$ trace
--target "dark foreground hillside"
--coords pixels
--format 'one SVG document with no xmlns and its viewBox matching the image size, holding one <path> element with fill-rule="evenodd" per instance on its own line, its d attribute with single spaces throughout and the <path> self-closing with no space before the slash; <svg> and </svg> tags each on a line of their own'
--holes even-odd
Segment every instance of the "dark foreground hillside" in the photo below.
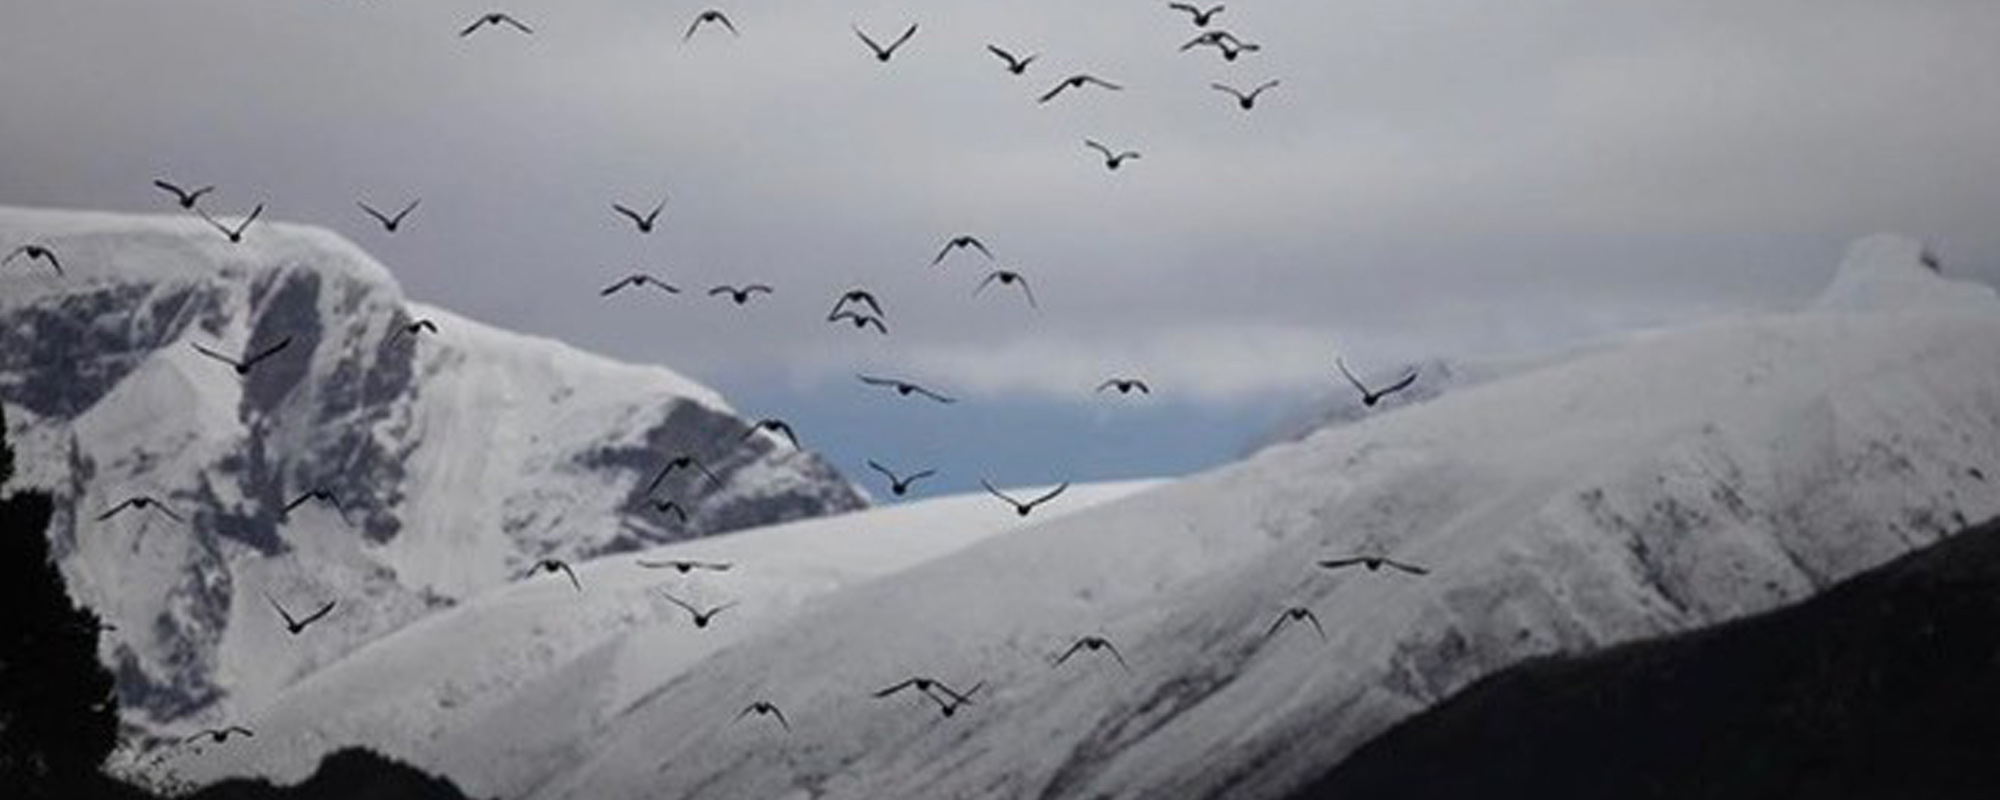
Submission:
<svg viewBox="0 0 2000 800">
<path fill-rule="evenodd" d="M 1989 523 L 1854 578 L 1803 604 L 1706 630 L 1619 647 L 1584 657 L 1538 660 L 1494 675 L 1371 742 L 1295 798 L 1312 798 L 1682 798 L 2000 798 L 2000 525 Z"/>
</svg>

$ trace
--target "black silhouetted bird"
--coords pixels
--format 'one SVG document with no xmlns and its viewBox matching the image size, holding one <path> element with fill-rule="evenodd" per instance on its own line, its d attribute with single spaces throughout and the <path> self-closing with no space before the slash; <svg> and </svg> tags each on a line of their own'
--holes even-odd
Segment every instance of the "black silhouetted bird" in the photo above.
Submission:
<svg viewBox="0 0 2000 800">
<path fill-rule="evenodd" d="M 1335 570 L 1360 566 L 1371 572 L 1376 572 L 1386 567 L 1409 574 L 1420 576 L 1429 574 L 1429 569 L 1384 557 L 1366 556 L 1319 560 L 1316 565 L 1324 569 Z"/>
<path fill-rule="evenodd" d="M 241 359 L 231 357 L 197 343 L 191 343 L 194 349 L 206 356 L 230 365 L 238 375 L 247 375 L 255 365 L 287 348 L 291 341 L 291 336 L 286 336 L 276 343 Z"/>
<path fill-rule="evenodd" d="M 757 420 L 745 433 L 742 439 L 746 441 L 760 431 L 767 431 L 781 435 L 796 449 L 800 447 L 799 442 L 792 427 L 786 422 L 780 419 L 771 418 Z"/>
<path fill-rule="evenodd" d="M 915 35 L 919 27 L 913 23 L 908 27 L 904 33 L 885 48 L 870 37 L 857 26 L 852 26 L 855 33 L 869 48 L 874 54 L 878 61 L 886 63 L 900 47 Z"/>
<path fill-rule="evenodd" d="M 666 203 L 664 197 L 651 211 L 643 215 L 631 208 L 622 204 L 615 203 L 611 205 L 615 212 L 629 219 L 636 227 L 638 232 L 643 235 L 652 233 Z"/>
<path fill-rule="evenodd" d="M 833 320 L 849 303 L 866 305 L 875 317 L 882 318 L 886 316 L 876 297 L 870 292 L 864 289 L 855 288 L 845 292 L 837 299 L 836 303 L 829 312 L 828 319 Z"/>
<path fill-rule="evenodd" d="M 1104 145 L 1093 140 L 1084 140 L 1086 146 L 1104 155 L 1106 169 L 1114 171 L 1119 169 L 1127 159 L 1137 159 L 1141 157 L 1140 152 L 1128 150 L 1115 153 L 1109 148 Z"/>
<path fill-rule="evenodd" d="M 712 485 L 719 488 L 723 485 L 721 480 L 711 471 L 693 454 L 683 453 L 670 458 L 648 486 L 647 494 L 652 495 L 670 474 L 683 469 L 694 469 L 706 476 Z"/>
<path fill-rule="evenodd" d="M 1105 381 L 1096 388 L 1096 392 L 1101 393 L 1109 389 L 1114 389 L 1121 394 L 1129 394 L 1134 391 L 1150 395 L 1150 387 L 1142 379 L 1124 378 L 1112 378 Z"/>
<path fill-rule="evenodd" d="M 738 306 L 746 305 L 757 293 L 770 294 L 774 293 L 774 289 L 768 285 L 760 284 L 753 284 L 741 287 L 737 287 L 725 284 L 714 287 L 708 293 L 710 297 L 725 295 Z"/>
<path fill-rule="evenodd" d="M 196 209 L 197 214 L 220 232 L 232 243 L 241 243 L 245 232 L 258 218 L 264 209 L 261 202 L 233 228 L 226 226 L 211 216 L 203 209 Z"/>
<path fill-rule="evenodd" d="M 434 322 L 426 318 L 420 318 L 399 325 L 391 336 L 391 344 L 405 337 L 415 338 L 425 334 L 436 334 L 438 329 Z"/>
<path fill-rule="evenodd" d="M 673 596 L 661 589 L 660 594 L 674 604 L 689 613 L 696 628 L 705 629 L 717 615 L 737 605 L 734 601 L 715 607 L 706 610 L 702 610 Z"/>
<path fill-rule="evenodd" d="M 18 257 L 25 257 L 30 261 L 40 260 L 47 264 L 60 276 L 64 274 L 60 259 L 53 250 L 41 244 L 24 244 L 14 248 L 4 260 L 0 260 L 0 267 L 10 264 Z"/>
<path fill-rule="evenodd" d="M 1275 634 L 1281 627 L 1290 622 L 1303 621 L 1310 623 L 1323 641 L 1326 639 L 1324 630 L 1318 618 L 1311 609 L 1304 607 L 1289 607 L 1282 612 L 1267 631 L 1266 638 Z"/>
<path fill-rule="evenodd" d="M 1016 286 L 1021 290 L 1030 306 L 1038 309 L 1038 304 L 1027 278 L 1020 273 L 1008 270 L 994 270 L 988 274 L 974 290 L 973 295 L 976 296 L 990 284 L 996 281 L 1003 286 Z"/>
<path fill-rule="evenodd" d="M 536 564 L 532 566 L 524 573 L 523 577 L 530 577 L 539 572 L 555 573 L 560 572 L 565 573 L 577 591 L 582 592 L 580 582 L 572 568 L 563 559 L 540 559 Z"/>
<path fill-rule="evenodd" d="M 1119 91 L 1124 87 L 1087 74 L 1076 74 L 1062 80 L 1038 99 L 1038 103 L 1048 103 L 1068 89 L 1094 85 L 1108 90 Z"/>
<path fill-rule="evenodd" d="M 1228 31 L 1216 30 L 1201 34 L 1181 46 L 1180 50 L 1184 52 L 1200 47 L 1214 47 L 1225 61 L 1234 62 L 1241 54 L 1259 52 L 1262 48 L 1259 44 L 1243 40 Z"/>
<path fill-rule="evenodd" d="M 155 511 L 177 522 L 185 524 L 185 519 L 158 500 L 150 496 L 142 495 L 129 498 L 123 501 L 97 516 L 96 520 L 101 522 L 109 519 L 128 509 L 143 511 Z"/>
<path fill-rule="evenodd" d="M 936 475 L 935 470 L 924 470 L 905 476 L 900 477 L 886 467 L 872 460 L 867 460 L 867 465 L 874 470 L 882 474 L 890 481 L 892 494 L 896 496 L 904 496 L 912 484 L 919 480 Z"/>
<path fill-rule="evenodd" d="M 725 28 L 733 35 L 740 35 L 736 28 L 731 21 L 721 10 L 709 9 L 699 13 L 689 27 L 684 35 L 684 41 L 689 41 L 701 25 L 713 23 L 719 24 Z"/>
<path fill-rule="evenodd" d="M 1212 83 L 1211 87 L 1216 90 L 1227 93 L 1235 97 L 1240 107 L 1246 111 L 1254 108 L 1255 101 L 1260 94 L 1281 84 L 1279 80 L 1269 80 L 1246 93 L 1240 91 L 1233 87 L 1220 83 Z"/>
<path fill-rule="evenodd" d="M 741 711 L 736 719 L 739 721 L 750 715 L 769 716 L 777 720 L 789 732 L 789 725 L 788 721 L 780 709 L 772 703 L 760 700 L 752 703 Z"/>
<path fill-rule="evenodd" d="M 993 253 L 977 237 L 969 235 L 958 235 L 947 241 L 934 258 L 933 266 L 940 265 L 953 251 L 968 248 L 975 249 L 984 255 L 989 261 L 994 258 Z"/>
<path fill-rule="evenodd" d="M 1038 57 L 1037 53 L 1018 58 L 1010 52 L 995 45 L 988 44 L 987 50 L 991 53 L 1005 62 L 1007 71 L 1014 75 L 1022 75 Z"/>
<path fill-rule="evenodd" d="M 510 26 L 524 34 L 534 34 L 532 29 L 509 14 L 502 12 L 492 12 L 481 15 L 459 33 L 461 38 L 467 37 L 487 26 L 497 27 L 503 25 Z"/>
<path fill-rule="evenodd" d="M 266 592 L 267 600 L 281 617 L 284 621 L 287 632 L 294 637 L 301 634 L 306 628 L 327 615 L 335 608 L 336 601 L 328 601 L 316 611 L 302 619 L 296 619 L 272 597 Z"/>
<path fill-rule="evenodd" d="M 600 297 L 610 296 L 627 288 L 643 286 L 651 286 L 669 294 L 679 294 L 681 289 L 655 276 L 645 273 L 633 273 L 600 290 Z"/>
<path fill-rule="evenodd" d="M 953 716 L 960 707 L 973 704 L 972 699 L 983 687 L 985 682 L 982 680 L 966 690 L 962 693 L 951 691 L 939 683 L 939 688 L 949 693 L 950 697 L 942 697 L 933 692 L 925 692 L 924 696 L 930 699 L 938 705 L 941 715 L 948 718 Z"/>
<path fill-rule="evenodd" d="M 180 208 L 185 209 L 193 209 L 203 196 L 212 192 L 217 188 L 211 185 L 198 188 L 192 191 L 188 191 L 173 183 L 163 179 L 155 179 L 152 183 L 156 187 L 173 195 Z"/>
<path fill-rule="evenodd" d="M 1409 388 L 1418 377 L 1418 371 L 1414 368 L 1404 377 L 1396 382 L 1378 390 L 1372 390 L 1366 386 L 1349 371 L 1342 359 L 1337 358 L 1336 363 L 1340 372 L 1362 395 L 1362 400 L 1365 407 L 1373 407 L 1381 400 L 1391 395 Z"/>
<path fill-rule="evenodd" d="M 1221 3 L 1205 9 L 1186 3 L 1175 2 L 1167 4 L 1170 9 L 1186 12 L 1191 17 L 1194 24 L 1198 27 L 1207 27 L 1211 22 L 1214 16 L 1224 11 L 1225 7 Z"/>
<path fill-rule="evenodd" d="M 412 200 L 393 215 L 387 215 L 364 202 L 356 201 L 358 207 L 381 224 L 388 233 L 397 233 L 404 219 L 420 205 L 421 198 Z"/>
<path fill-rule="evenodd" d="M 981 483 L 986 491 L 1011 505 L 1019 516 L 1026 517 L 1037 507 L 1053 499 L 1063 493 L 1069 486 L 1068 482 L 1062 483 L 1046 493 L 1028 502 L 1024 503 L 1002 492 L 982 478 Z"/>
<path fill-rule="evenodd" d="M 920 395 L 945 404 L 956 403 L 955 399 L 933 391 L 914 383 L 897 379 L 876 377 L 864 375 L 857 375 L 858 379 L 869 385 L 893 388 L 900 396 Z"/>
<path fill-rule="evenodd" d="M 951 716 L 959 706 L 971 704 L 971 695 L 977 692 L 983 685 L 983 681 L 964 693 L 955 690 L 943 682 L 933 678 L 920 676 L 909 678 L 891 686 L 873 692 L 872 696 L 879 699 L 893 696 L 907 689 L 914 689 L 929 699 L 939 704 L 944 715 Z"/>
<path fill-rule="evenodd" d="M 857 330 L 873 325 L 881 335 L 885 335 L 889 333 L 885 322 L 880 317 L 846 310 L 835 313 L 827 319 L 831 322 L 849 321 Z"/>
<path fill-rule="evenodd" d="M 1126 672 L 1130 672 L 1129 666 L 1115 646 L 1107 639 L 1101 636 L 1092 635 L 1083 637 L 1075 641 L 1069 648 L 1059 655 L 1053 658 L 1053 666 L 1060 666 L 1076 653 L 1085 651 L 1095 653 L 1102 651 L 1109 653 Z"/>
<path fill-rule="evenodd" d="M 688 516 L 685 510 L 676 500 L 651 500 L 651 505 L 657 513 L 674 515 L 683 525 L 688 522 Z"/>
<path fill-rule="evenodd" d="M 688 574 L 696 570 L 719 572 L 729 571 L 733 565 L 725 562 L 709 562 L 690 560 L 650 561 L 642 559 L 638 561 L 640 566 L 650 569 L 672 569 L 681 574 Z"/>
<path fill-rule="evenodd" d="M 232 725 L 227 727 L 204 729 L 181 740 L 183 744 L 193 743 L 204 738 L 209 739 L 211 743 L 220 744 L 235 736 L 254 737 L 254 733 L 249 729 L 239 726 Z"/>
<path fill-rule="evenodd" d="M 321 487 L 302 493 L 283 506 L 280 517 L 288 518 L 290 513 L 308 501 L 316 501 L 333 509 L 344 523 L 349 523 L 348 517 L 344 507 L 336 495 L 329 490 Z"/>
</svg>

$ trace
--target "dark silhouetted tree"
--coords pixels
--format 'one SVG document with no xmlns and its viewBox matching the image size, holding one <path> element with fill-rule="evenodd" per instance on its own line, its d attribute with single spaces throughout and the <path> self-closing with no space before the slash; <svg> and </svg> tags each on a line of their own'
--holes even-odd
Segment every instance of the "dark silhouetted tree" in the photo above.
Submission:
<svg viewBox="0 0 2000 800">
<path fill-rule="evenodd" d="M 72 602 L 59 569 L 51 558 L 47 531 L 54 507 L 50 496 L 37 492 L 18 492 L 0 497 L 0 796 L 27 798 L 79 798 L 95 796 L 102 764 L 117 743 L 117 713 L 112 676 L 96 658 L 99 618 Z M 14 474 L 14 453 L 6 441 L 5 409 L 0 407 L 0 493 L 4 493 Z"/>
</svg>

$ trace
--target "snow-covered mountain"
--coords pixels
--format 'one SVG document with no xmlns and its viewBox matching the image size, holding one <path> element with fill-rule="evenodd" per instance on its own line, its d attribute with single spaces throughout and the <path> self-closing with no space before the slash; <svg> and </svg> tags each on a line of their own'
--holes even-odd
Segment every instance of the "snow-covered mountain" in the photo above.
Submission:
<svg viewBox="0 0 2000 800">
<path fill-rule="evenodd" d="M 0 275 L 0 401 L 8 404 L 26 483 L 51 489 L 76 512 L 59 514 L 50 535 L 74 593 L 118 628 L 107 640 L 128 718 L 143 724 L 248 713 L 304 673 L 434 610 L 506 582 L 543 556 L 578 560 L 713 533 L 861 508 L 866 497 L 823 460 L 748 429 L 717 394 L 665 369 L 621 364 L 550 341 L 500 331 L 405 299 L 389 272 L 345 240 L 322 230 L 260 222 L 236 245 L 199 219 L 0 209 L 0 247 L 43 242 L 58 253 L 65 275 L 19 260 Z M 687 506 L 688 522 L 661 516 L 646 501 L 646 486 L 672 453 L 698 453 L 721 480 L 717 487 L 692 470 L 672 474 L 658 492 Z M 337 611 L 302 637 L 287 636 L 265 595 L 300 614 L 338 597 Z M 259 350 L 289 339 L 289 345 L 243 376 L 196 351 L 196 344 L 229 354 Z M 99 521 L 99 514 L 136 495 L 151 495 L 185 522 L 142 508 Z M 310 501 L 286 515 L 285 505 L 315 487 L 329 490 L 344 509 Z M 434 321 L 436 334 L 404 335 L 400 326 L 417 318 Z"/>
<path fill-rule="evenodd" d="M 796 573 L 774 581 L 700 581 L 701 603 L 741 598 L 745 609 L 787 608 L 721 642 L 659 624 L 664 610 L 629 563 L 594 566 L 585 580 L 619 587 L 582 598 L 556 582 L 516 586 L 357 654 L 250 720 L 274 732 L 214 763 L 212 774 L 273 771 L 296 776 L 337 738 L 455 742 L 411 757 L 480 792 L 535 798 L 1275 797 L 1295 788 L 1374 735 L 1480 677 L 1529 657 L 1697 628 L 1789 602 L 2000 511 L 2000 305 L 1988 288 L 1951 282 L 1917 264 L 1914 249 L 1884 238 L 1855 248 L 1826 297 L 1804 310 L 1646 333 L 1595 351 L 1271 448 L 1241 463 L 922 556 L 799 603 Z M 870 693 L 919 673 L 981 691 L 953 717 L 909 695 L 877 700 Z M 409 692 L 403 717 L 378 716 L 370 734 L 310 722 L 381 691 Z M 1431 568 L 1425 576 L 1316 569 L 1314 559 L 1358 553 L 1390 555 Z M 1132 668 L 1089 654 L 1054 667 L 1050 658 L 1087 633 L 1109 636 Z M 789 548 L 747 548 L 757 531 L 683 546 L 755 562 Z M 738 716 L 754 700 L 774 701 L 791 721 L 790 731 Z M 1266 635 L 1284 608 L 1313 608 L 1328 640 L 1299 623 Z M 973 519 L 940 515 L 937 530 L 959 530 Z M 531 669 L 481 668 L 488 662 L 539 662 Z M 476 713 L 433 712 L 425 706 L 476 705 Z"/>
</svg>

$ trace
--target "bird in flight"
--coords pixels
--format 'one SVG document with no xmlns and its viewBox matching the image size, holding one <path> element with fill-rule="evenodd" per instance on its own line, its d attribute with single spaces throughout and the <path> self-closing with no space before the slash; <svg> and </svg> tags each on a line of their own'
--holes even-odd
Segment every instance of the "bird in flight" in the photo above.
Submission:
<svg viewBox="0 0 2000 800">
<path fill-rule="evenodd" d="M 1418 371 L 1414 368 L 1404 377 L 1396 382 L 1377 390 L 1371 390 L 1353 375 L 1344 364 L 1344 360 L 1337 358 L 1336 365 L 1342 375 L 1361 393 L 1364 407 L 1373 407 L 1384 398 L 1409 388 L 1418 377 Z"/>
<path fill-rule="evenodd" d="M 681 574 L 688 574 L 696 570 L 719 572 L 729 571 L 733 565 L 725 562 L 707 562 L 691 560 L 680 560 L 652 561 L 641 559 L 637 562 L 642 567 L 650 569 L 672 569 Z"/>
<path fill-rule="evenodd" d="M 702 463 L 695 455 L 684 453 L 675 456 L 668 460 L 649 485 L 647 494 L 651 495 L 670 474 L 683 469 L 695 469 L 705 475 L 714 487 L 719 488 L 723 485 L 719 478 Z"/>
<path fill-rule="evenodd" d="M 203 196 L 212 192 L 217 188 L 211 185 L 198 188 L 192 191 L 188 191 L 173 183 L 163 179 L 155 179 L 151 184 L 161 190 L 172 194 L 181 209 L 193 209 Z"/>
<path fill-rule="evenodd" d="M 908 27 L 904 33 L 885 48 L 879 44 L 860 29 L 858 25 L 852 26 L 855 33 L 873 52 L 879 62 L 889 62 L 894 52 L 918 32 L 918 26 L 913 23 Z"/>
<path fill-rule="evenodd" d="M 265 207 L 260 203 L 233 228 L 224 225 L 201 209 L 196 209 L 197 213 L 212 226 L 222 233 L 232 243 L 241 243 L 244 234 L 250 226 L 261 214 Z"/>
<path fill-rule="evenodd" d="M 206 356 L 230 365 L 238 375 L 247 375 L 255 365 L 287 348 L 291 342 L 291 336 L 286 336 L 273 345 L 241 359 L 231 357 L 197 343 L 191 343 L 194 349 Z"/>
<path fill-rule="evenodd" d="M 733 35 L 741 36 L 731 21 L 721 10 L 709 9 L 699 13 L 689 27 L 684 35 L 684 42 L 690 40 L 702 25 L 712 23 L 721 25 Z"/>
<path fill-rule="evenodd" d="M 387 215 L 364 202 L 357 201 L 357 206 L 383 226 L 388 233 L 394 233 L 398 231 L 400 226 L 406 217 L 416 209 L 421 202 L 421 198 L 412 200 L 393 215 Z"/>
<path fill-rule="evenodd" d="M 614 211 L 630 220 L 636 227 L 640 234 L 651 234 L 659 217 L 663 211 L 667 199 L 663 197 L 661 201 L 649 212 L 643 215 L 630 207 L 617 203 L 611 204 Z"/>
<path fill-rule="evenodd" d="M 1253 109 L 1257 98 L 1261 93 L 1280 85 L 1280 81 L 1274 79 L 1266 82 L 1245 93 L 1233 87 L 1220 83 L 1212 83 L 1211 87 L 1216 90 L 1227 93 L 1235 97 L 1240 107 L 1247 111 Z"/>
<path fill-rule="evenodd" d="M 524 573 L 522 577 L 530 577 L 539 572 L 555 573 L 559 571 L 567 575 L 577 591 L 582 592 L 580 582 L 570 565 L 559 559 L 541 559 Z"/>
<path fill-rule="evenodd" d="M 1091 653 L 1106 652 L 1129 674 L 1129 666 L 1116 647 L 1107 639 L 1101 636 L 1091 635 L 1076 640 L 1067 650 L 1053 658 L 1052 666 L 1060 666 L 1075 654 L 1086 651 Z"/>
<path fill-rule="evenodd" d="M 1198 47 L 1215 47 L 1225 61 L 1234 62 L 1242 53 L 1252 53 L 1261 51 L 1261 45 L 1243 40 L 1228 31 L 1216 30 L 1201 34 L 1181 46 L 1180 51 L 1185 52 Z"/>
<path fill-rule="evenodd" d="M 759 293 L 768 294 L 774 293 L 774 289 L 768 285 L 760 284 L 753 284 L 741 287 L 737 287 L 725 284 L 714 287 L 708 293 L 711 297 L 725 295 L 738 306 L 746 305 L 753 296 Z"/>
<path fill-rule="evenodd" d="M 503 25 L 510 26 L 521 33 L 532 35 L 534 30 L 509 14 L 502 12 L 490 12 L 484 14 L 476 19 L 458 34 L 462 38 L 470 36 L 484 27 L 490 26 L 497 27 Z"/>
<path fill-rule="evenodd" d="M 879 317 L 852 311 L 840 311 L 829 317 L 828 322 L 851 321 L 856 330 L 872 325 L 883 335 L 888 335 L 886 323 Z"/>
<path fill-rule="evenodd" d="M 40 260 L 48 264 L 59 276 L 63 275 L 63 269 L 58 256 L 49 248 L 43 245 L 30 243 L 17 246 L 4 260 L 0 260 L 0 266 L 11 264 L 17 257 L 25 257 L 30 261 Z"/>
<path fill-rule="evenodd" d="M 97 516 L 96 520 L 101 522 L 109 519 L 128 509 L 143 511 L 155 511 L 177 522 L 185 524 L 185 519 L 158 500 L 150 496 L 142 495 L 129 498 Z"/>
<path fill-rule="evenodd" d="M 886 316 L 875 296 L 867 290 L 856 288 L 847 291 L 840 296 L 829 313 L 828 319 L 832 320 L 850 304 L 866 305 L 874 316 L 879 318 Z"/>
<path fill-rule="evenodd" d="M 1304 621 L 1310 623 L 1324 642 L 1326 638 L 1323 627 L 1316 615 L 1310 608 L 1296 606 L 1285 609 L 1277 618 L 1267 631 L 1266 638 L 1272 636 L 1284 625 L 1291 622 Z"/>
<path fill-rule="evenodd" d="M 1031 501 L 1023 503 L 997 489 L 988 482 L 982 478 L 981 483 L 987 492 L 1001 499 L 1011 505 L 1019 516 L 1026 517 L 1037 507 L 1053 499 L 1063 493 L 1068 488 L 1069 483 L 1065 482 Z"/>
<path fill-rule="evenodd" d="M 914 393 L 944 404 L 956 403 L 955 399 L 930 390 L 917 384 L 897 379 L 876 377 L 864 375 L 856 375 L 864 383 L 872 386 L 891 387 L 896 391 L 898 395 L 907 397 Z"/>
<path fill-rule="evenodd" d="M 983 685 L 983 681 L 962 693 L 934 678 L 919 676 L 909 678 L 891 686 L 876 691 L 871 695 L 876 698 L 886 698 L 897 694 L 907 689 L 914 689 L 929 699 L 938 704 L 944 716 L 951 716 L 959 706 L 972 704 L 971 698 Z"/>
<path fill-rule="evenodd" d="M 288 518 L 290 513 L 308 501 L 316 501 L 333 509 L 344 523 L 350 524 L 347 514 L 343 506 L 335 494 L 326 488 L 320 487 L 300 494 L 285 505 L 280 514 L 280 518 Z"/>
<path fill-rule="evenodd" d="M 1038 309 L 1038 305 L 1027 278 L 1020 273 L 1008 270 L 994 270 L 988 274 L 976 288 L 973 293 L 975 297 L 990 284 L 996 281 L 1002 286 L 1018 286 L 1031 307 Z"/>
<path fill-rule="evenodd" d="M 655 276 L 645 273 L 633 273 L 600 290 L 600 297 L 606 297 L 631 287 L 652 286 L 668 294 L 679 294 L 681 289 Z"/>
<path fill-rule="evenodd" d="M 296 636 L 302 633 L 308 626 L 321 619 L 331 612 L 336 605 L 336 601 L 328 601 L 316 611 L 302 619 L 296 619 L 272 597 L 266 592 L 267 600 L 281 617 L 284 621 L 286 629 L 290 635 Z"/>
<path fill-rule="evenodd" d="M 1385 557 L 1369 556 L 1359 556 L 1316 561 L 1319 567 L 1330 570 L 1336 570 L 1359 566 L 1363 567 L 1370 572 L 1376 572 L 1386 567 L 1412 575 L 1420 576 L 1429 574 L 1429 569 Z"/>
<path fill-rule="evenodd" d="M 1220 3 L 1205 9 L 1187 3 L 1173 2 L 1167 5 L 1171 9 L 1185 12 L 1190 15 L 1194 24 L 1198 27 L 1207 27 L 1216 15 L 1224 11 L 1226 7 Z"/>
<path fill-rule="evenodd" d="M 1064 79 L 1047 92 L 1040 96 L 1037 102 L 1046 104 L 1068 89 L 1094 85 L 1108 90 L 1119 91 L 1124 87 L 1087 74 L 1076 74 Z"/>
<path fill-rule="evenodd" d="M 699 609 L 661 590 L 661 595 L 690 614 L 695 627 L 699 629 L 706 628 L 714 617 L 739 604 L 734 601 L 705 610 Z"/>
<path fill-rule="evenodd" d="M 995 45 L 988 44 L 987 50 L 994 55 L 1005 62 L 1007 71 L 1014 75 L 1023 75 L 1032 62 L 1038 58 L 1037 53 L 1018 58 L 1008 51 Z"/>
<path fill-rule="evenodd" d="M 672 514 L 683 524 L 687 524 L 688 516 L 685 510 L 676 500 L 653 500 L 652 505 L 655 511 L 662 514 Z"/>
<path fill-rule="evenodd" d="M 407 336 L 413 339 L 425 333 L 436 334 L 438 329 L 434 322 L 426 318 L 420 318 L 400 325 L 391 336 L 391 344 Z"/>
<path fill-rule="evenodd" d="M 736 718 L 739 722 L 745 717 L 753 715 L 773 717 L 785 730 L 790 731 L 789 723 L 780 709 L 770 702 L 759 700 L 745 707 Z"/>
<path fill-rule="evenodd" d="M 969 248 L 979 251 L 990 261 L 994 258 L 992 253 L 977 237 L 970 235 L 960 235 L 952 238 L 945 243 L 933 260 L 933 266 L 939 266 L 953 251 Z"/>
<path fill-rule="evenodd" d="M 937 472 L 928 469 L 900 477 L 888 468 L 872 460 L 867 460 L 867 465 L 872 469 L 883 475 L 890 481 L 892 494 L 896 496 L 904 496 L 912 484 L 921 479 L 934 476 Z"/>
<path fill-rule="evenodd" d="M 1101 393 L 1109 389 L 1114 389 L 1122 395 L 1129 394 L 1135 390 L 1143 394 L 1150 394 L 1150 387 L 1142 379 L 1126 378 L 1112 378 L 1105 381 L 1096 388 L 1096 392 Z"/>
<path fill-rule="evenodd" d="M 1104 157 L 1107 169 L 1114 171 L 1118 170 L 1126 160 L 1140 158 L 1141 154 L 1136 151 L 1127 150 L 1115 153 L 1109 148 L 1093 140 L 1084 140 L 1086 146 L 1101 153 Z"/>
<path fill-rule="evenodd" d="M 761 431 L 767 431 L 781 435 L 792 444 L 796 450 L 800 447 L 798 440 L 792 427 L 786 422 L 780 419 L 771 418 L 757 420 L 745 433 L 742 439 L 746 441 Z"/>
<path fill-rule="evenodd" d="M 223 743 L 233 736 L 254 737 L 254 733 L 249 729 L 239 726 L 232 725 L 227 727 L 205 729 L 189 736 L 182 740 L 183 744 L 193 743 L 201 739 L 206 738 L 217 744 Z"/>
</svg>

